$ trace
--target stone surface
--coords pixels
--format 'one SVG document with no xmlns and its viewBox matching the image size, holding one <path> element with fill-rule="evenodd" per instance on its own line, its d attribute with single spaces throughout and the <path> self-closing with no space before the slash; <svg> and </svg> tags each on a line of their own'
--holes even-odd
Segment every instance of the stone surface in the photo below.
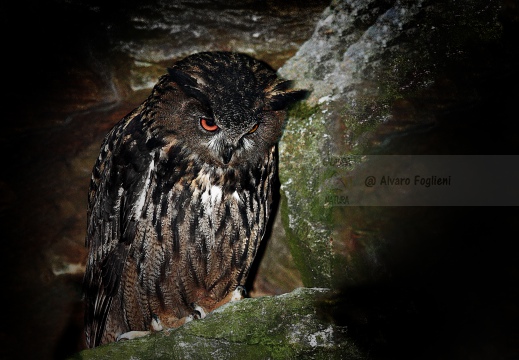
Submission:
<svg viewBox="0 0 519 360">
<path fill-rule="evenodd" d="M 355 178 L 355 169 L 363 163 L 365 154 L 391 154 L 391 146 L 399 137 L 433 128 L 440 113 L 476 103 L 479 96 L 472 87 L 477 78 L 486 72 L 487 59 L 479 60 L 481 49 L 488 45 L 488 51 L 501 42 L 503 29 L 499 20 L 500 6 L 498 1 L 463 1 L 452 3 L 429 1 L 349 1 L 333 1 L 323 13 L 312 36 L 278 72 L 286 78 L 294 79 L 297 87 L 312 90 L 307 102 L 293 109 L 280 145 L 280 175 L 283 199 L 282 216 L 293 254 L 306 286 L 337 286 L 356 277 L 365 279 L 382 270 L 379 252 L 388 245 L 386 237 L 371 225 L 368 232 L 359 224 L 374 223 L 369 218 L 380 219 L 380 211 L 353 210 L 353 197 L 348 197 L 348 182 Z M 427 153 L 428 144 L 409 142 L 407 153 Z M 470 81 L 453 74 L 463 64 L 472 69 Z M 463 21 L 455 21 L 460 13 L 467 14 Z M 389 204 L 380 202 L 373 203 L 382 206 Z"/>
<path fill-rule="evenodd" d="M 222 306 L 202 320 L 195 320 L 177 329 L 156 333 L 142 338 L 110 344 L 81 352 L 71 359 L 91 360 L 96 359 L 204 359 L 210 360 L 223 359 L 358 359 L 364 358 L 354 344 L 348 341 L 347 327 L 335 325 L 323 314 L 329 305 L 331 290 L 312 288 L 299 288 L 290 293 L 276 296 L 249 298 Z"/>
</svg>

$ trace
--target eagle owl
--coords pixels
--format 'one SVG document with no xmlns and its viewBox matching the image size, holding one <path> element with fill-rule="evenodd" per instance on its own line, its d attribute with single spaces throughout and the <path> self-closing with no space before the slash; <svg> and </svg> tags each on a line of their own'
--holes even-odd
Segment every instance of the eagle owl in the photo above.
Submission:
<svg viewBox="0 0 519 360">
<path fill-rule="evenodd" d="M 89 249 L 84 284 L 86 341 L 89 347 L 145 334 L 163 327 L 177 327 L 191 319 L 203 316 L 231 299 L 245 282 L 267 225 L 272 199 L 272 188 L 277 172 L 276 145 L 282 133 L 287 106 L 304 98 L 306 91 L 292 89 L 291 82 L 280 78 L 267 64 L 243 54 L 228 52 L 204 52 L 189 56 L 177 62 L 159 80 L 146 100 L 114 126 L 105 138 L 93 170 L 88 197 L 88 215 L 86 245 Z"/>
</svg>

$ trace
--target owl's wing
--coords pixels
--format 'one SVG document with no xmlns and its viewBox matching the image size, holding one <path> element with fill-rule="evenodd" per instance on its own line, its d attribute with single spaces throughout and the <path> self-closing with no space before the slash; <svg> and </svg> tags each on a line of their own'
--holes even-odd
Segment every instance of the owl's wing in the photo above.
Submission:
<svg viewBox="0 0 519 360">
<path fill-rule="evenodd" d="M 103 143 L 100 154 L 93 170 L 89 193 L 86 246 L 90 249 L 84 280 L 85 307 L 85 329 L 88 347 L 97 346 L 100 342 L 113 299 L 120 285 L 126 259 L 135 238 L 137 223 L 137 215 L 142 209 L 147 186 L 149 186 L 152 166 L 152 156 L 146 147 L 144 123 L 142 117 L 142 112 L 136 109 L 114 127 L 108 134 Z"/>
</svg>

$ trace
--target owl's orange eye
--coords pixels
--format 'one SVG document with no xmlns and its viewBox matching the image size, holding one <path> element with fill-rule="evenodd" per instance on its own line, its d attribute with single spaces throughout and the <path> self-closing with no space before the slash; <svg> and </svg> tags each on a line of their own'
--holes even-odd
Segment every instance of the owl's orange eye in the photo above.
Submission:
<svg viewBox="0 0 519 360">
<path fill-rule="evenodd" d="M 251 134 L 255 132 L 258 128 L 259 127 L 259 123 L 257 123 L 249 130 L 248 134 Z"/>
<path fill-rule="evenodd" d="M 210 132 L 213 132 L 219 129 L 219 127 L 215 124 L 214 119 L 201 117 L 200 120 L 200 124 L 203 129 Z"/>
</svg>

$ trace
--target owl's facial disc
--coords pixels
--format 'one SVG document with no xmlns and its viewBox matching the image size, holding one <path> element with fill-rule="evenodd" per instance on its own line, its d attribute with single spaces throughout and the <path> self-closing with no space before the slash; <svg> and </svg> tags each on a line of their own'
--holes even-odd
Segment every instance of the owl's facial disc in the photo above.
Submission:
<svg viewBox="0 0 519 360">
<path fill-rule="evenodd" d="M 212 139 L 207 142 L 207 146 L 210 152 L 213 156 L 217 162 L 223 165 L 228 165 L 231 161 L 235 152 L 236 152 L 237 146 L 229 143 L 223 139 L 220 134 L 216 134 Z"/>
<path fill-rule="evenodd" d="M 206 138 L 209 138 L 206 145 L 210 153 L 215 160 L 222 165 L 228 165 L 232 162 L 237 161 L 242 157 L 243 153 L 247 153 L 255 147 L 255 143 L 251 136 L 257 131 L 260 126 L 259 122 L 246 127 L 244 126 L 239 130 L 235 127 L 229 129 L 224 124 L 218 125 L 214 119 L 202 117 L 200 120 L 200 126 Z M 256 153 L 260 150 L 256 148 Z M 248 154 L 248 159 L 252 154 Z"/>
</svg>

